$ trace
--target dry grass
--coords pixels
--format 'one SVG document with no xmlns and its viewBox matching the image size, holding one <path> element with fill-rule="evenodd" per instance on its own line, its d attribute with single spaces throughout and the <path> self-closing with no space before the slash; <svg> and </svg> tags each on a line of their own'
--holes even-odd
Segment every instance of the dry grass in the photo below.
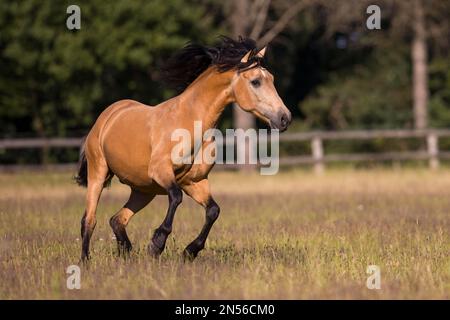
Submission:
<svg viewBox="0 0 450 320">
<path fill-rule="evenodd" d="M 177 213 L 172 234 L 168 241 L 167 249 L 159 260 L 153 260 L 144 252 L 152 231 L 162 222 L 168 199 L 159 197 L 133 219 L 128 228 L 135 250 L 128 260 L 116 257 L 116 248 L 108 223 L 109 217 L 122 206 L 127 196 L 127 188 L 115 182 L 110 190 L 104 192 L 98 212 L 98 222 L 93 239 L 92 260 L 88 268 L 82 267 L 81 291 L 66 289 L 66 266 L 78 263 L 80 251 L 79 223 L 83 210 L 84 190 L 73 185 L 68 174 L 44 174 L 0 175 L 0 299 L 81 299 L 131 299 L 198 298 L 265 299 L 342 298 L 346 299 L 413 298 L 450 298 L 450 292 L 450 171 L 444 170 L 434 173 L 423 170 L 379 170 L 366 171 L 334 170 L 321 177 L 303 171 L 290 171 L 269 177 L 231 173 L 211 173 L 213 193 L 223 212 L 212 231 L 206 248 L 194 263 L 182 263 L 181 251 L 198 233 L 203 222 L 203 210 L 186 197 Z M 381 290 L 367 290 L 366 285 L 366 267 L 372 264 L 380 265 L 382 278 Z"/>
</svg>

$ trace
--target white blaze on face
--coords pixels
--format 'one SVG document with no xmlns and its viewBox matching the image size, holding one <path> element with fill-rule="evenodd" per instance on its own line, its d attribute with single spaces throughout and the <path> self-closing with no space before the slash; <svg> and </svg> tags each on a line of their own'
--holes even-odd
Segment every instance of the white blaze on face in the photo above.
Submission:
<svg viewBox="0 0 450 320">
<path fill-rule="evenodd" d="M 262 85 L 260 89 L 254 89 L 255 95 L 258 101 L 259 106 L 258 106 L 261 111 L 265 114 L 272 114 L 277 112 L 278 105 L 280 105 L 278 99 L 279 101 L 278 95 L 276 92 L 275 88 L 272 83 L 269 75 L 267 70 L 262 67 L 258 68 L 260 76 L 262 81 Z"/>
</svg>

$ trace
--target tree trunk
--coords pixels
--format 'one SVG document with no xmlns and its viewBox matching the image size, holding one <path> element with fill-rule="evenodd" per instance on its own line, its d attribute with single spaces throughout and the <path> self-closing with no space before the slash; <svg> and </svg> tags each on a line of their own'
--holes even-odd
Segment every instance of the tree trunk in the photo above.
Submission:
<svg viewBox="0 0 450 320">
<path fill-rule="evenodd" d="M 232 29 L 233 37 L 236 38 L 240 36 L 244 37 L 248 35 L 249 29 L 248 21 L 250 20 L 248 14 L 250 7 L 250 1 L 246 0 L 235 0 L 233 4 L 233 13 L 230 20 Z M 233 103 L 233 123 L 235 128 L 240 128 L 245 130 L 250 129 L 255 127 L 256 123 L 254 116 L 250 113 L 244 111 L 239 107 L 237 103 Z M 236 154 L 245 154 L 246 163 L 248 163 L 250 152 L 250 146 L 247 140 L 244 146 L 237 146 Z M 247 164 L 240 166 L 241 170 L 251 171 L 255 167 Z"/>
<path fill-rule="evenodd" d="M 425 21 L 423 4 L 421 0 L 414 0 L 414 17 L 413 22 L 414 34 L 414 38 L 412 42 L 412 52 L 411 50 L 413 69 L 413 97 L 414 113 L 415 129 L 423 129 L 427 128 L 428 122 L 428 81 L 427 58 L 427 47 L 426 40 Z"/>
</svg>

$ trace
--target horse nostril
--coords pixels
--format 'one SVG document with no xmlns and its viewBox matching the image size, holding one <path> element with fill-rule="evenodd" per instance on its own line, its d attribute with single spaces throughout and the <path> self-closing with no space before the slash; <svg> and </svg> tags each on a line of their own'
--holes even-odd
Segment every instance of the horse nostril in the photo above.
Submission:
<svg viewBox="0 0 450 320">
<path fill-rule="evenodd" d="M 281 125 L 283 128 L 287 127 L 288 123 L 288 119 L 286 115 L 282 115 L 281 118 Z"/>
</svg>

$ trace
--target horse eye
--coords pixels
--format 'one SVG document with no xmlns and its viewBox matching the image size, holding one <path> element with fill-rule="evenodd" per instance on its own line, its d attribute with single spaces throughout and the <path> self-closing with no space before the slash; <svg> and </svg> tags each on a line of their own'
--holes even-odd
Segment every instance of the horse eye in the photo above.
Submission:
<svg viewBox="0 0 450 320">
<path fill-rule="evenodd" d="M 259 79 L 254 79 L 256 80 L 252 80 L 251 83 L 253 87 L 258 88 L 261 84 L 261 83 Z"/>
</svg>

